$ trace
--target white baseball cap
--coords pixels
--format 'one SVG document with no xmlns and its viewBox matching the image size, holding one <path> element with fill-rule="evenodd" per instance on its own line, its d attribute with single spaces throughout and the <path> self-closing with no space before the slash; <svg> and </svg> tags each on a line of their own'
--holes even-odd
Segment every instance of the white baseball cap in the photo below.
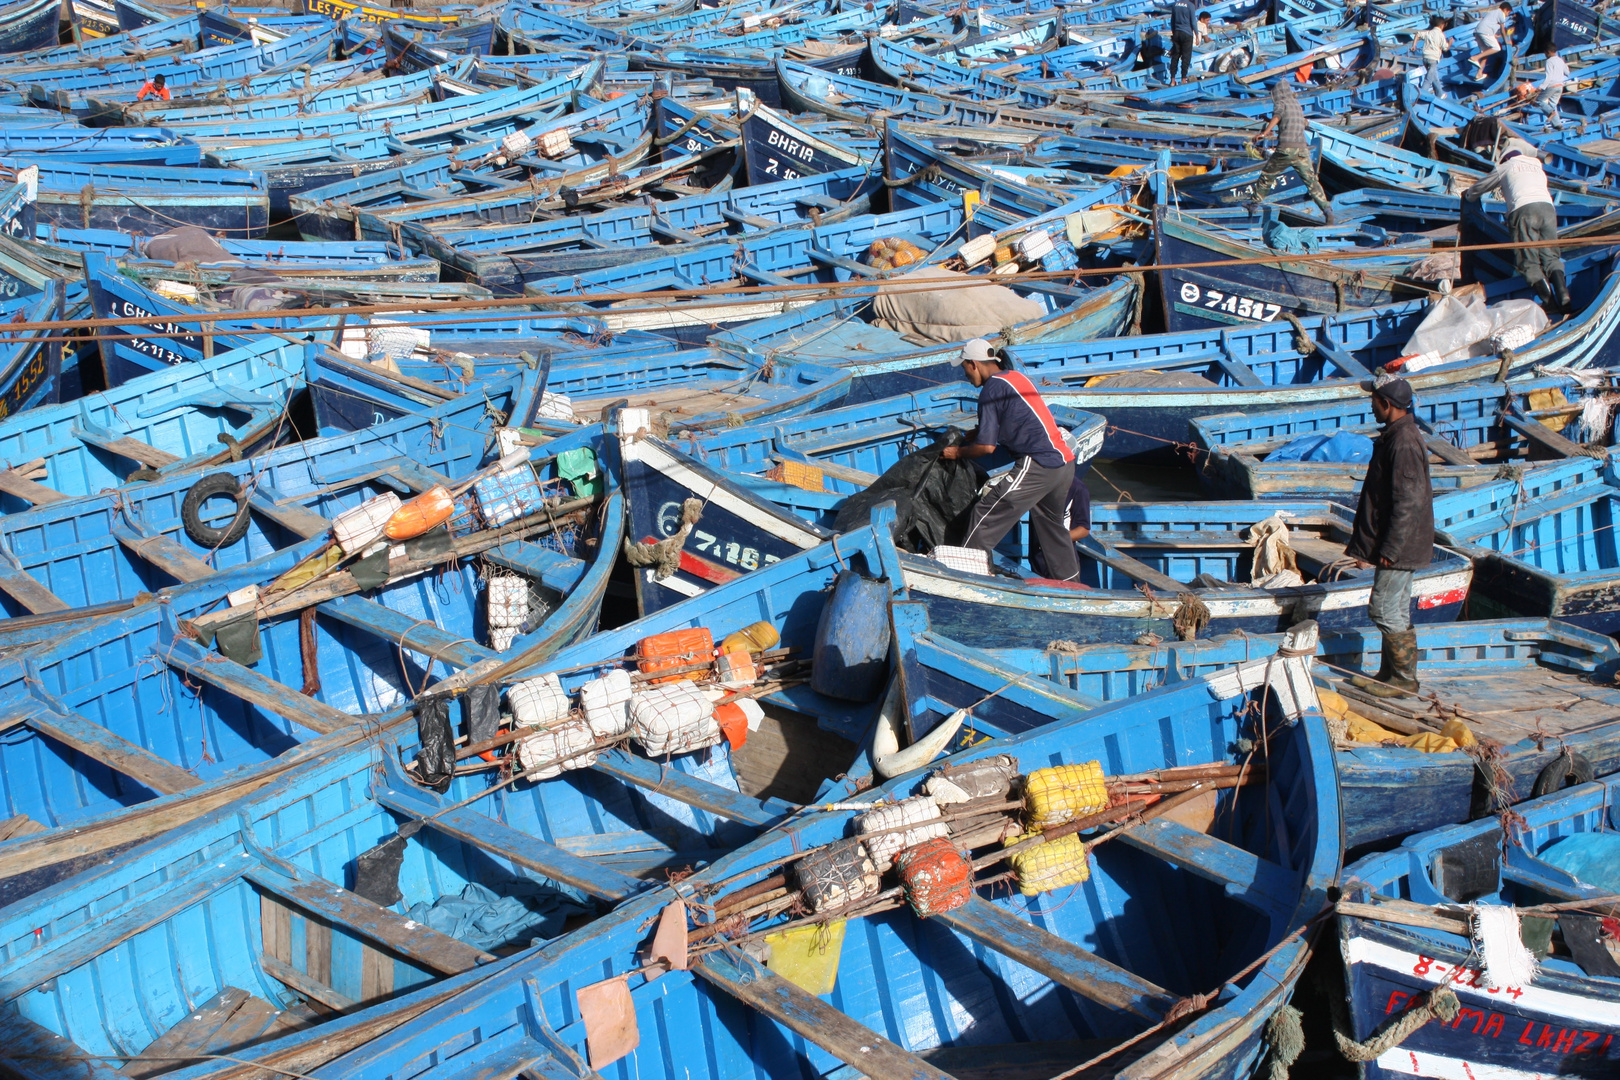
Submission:
<svg viewBox="0 0 1620 1080">
<path fill-rule="evenodd" d="M 961 361 L 991 362 L 994 360 L 989 342 L 983 339 L 972 339 L 963 344 L 961 355 Z"/>
</svg>

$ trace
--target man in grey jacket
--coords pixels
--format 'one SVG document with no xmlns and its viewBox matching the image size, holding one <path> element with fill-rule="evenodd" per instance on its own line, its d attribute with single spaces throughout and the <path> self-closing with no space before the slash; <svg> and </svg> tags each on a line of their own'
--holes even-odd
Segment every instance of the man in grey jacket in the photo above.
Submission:
<svg viewBox="0 0 1620 1080">
<path fill-rule="evenodd" d="M 1536 148 L 1523 139 L 1510 138 L 1503 144 L 1496 169 L 1464 192 L 1464 199 L 1478 201 L 1489 192 L 1500 189 L 1507 204 L 1509 231 L 1516 246 L 1513 251 L 1515 267 L 1534 291 L 1550 314 L 1569 314 L 1571 306 L 1563 262 L 1554 246 L 1529 246 L 1538 241 L 1557 240 L 1557 218 L 1545 175 Z"/>
<path fill-rule="evenodd" d="M 1376 677 L 1354 676 L 1350 682 L 1379 696 L 1390 697 L 1416 692 L 1416 637 L 1410 613 L 1414 572 L 1429 567 L 1433 556 L 1433 508 L 1427 445 L 1412 413 L 1413 391 L 1404 379 L 1390 379 L 1372 389 L 1372 410 L 1382 427 L 1362 485 L 1350 542 L 1344 552 L 1360 566 L 1376 568 L 1368 607 L 1369 618 L 1382 634 L 1381 667 Z"/>
</svg>

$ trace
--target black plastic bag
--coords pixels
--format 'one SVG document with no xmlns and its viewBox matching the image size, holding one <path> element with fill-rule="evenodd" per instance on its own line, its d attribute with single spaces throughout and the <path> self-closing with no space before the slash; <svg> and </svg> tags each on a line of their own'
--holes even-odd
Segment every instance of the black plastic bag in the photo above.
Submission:
<svg viewBox="0 0 1620 1080">
<path fill-rule="evenodd" d="M 403 899 L 397 884 L 406 845 L 405 837 L 396 835 L 357 857 L 354 893 L 383 907 L 389 907 Z"/>
<path fill-rule="evenodd" d="M 423 784 L 440 793 L 449 789 L 455 764 L 455 749 L 454 738 L 449 720 L 449 699 L 445 694 L 423 695 L 416 702 L 416 708 L 420 744 L 416 760 L 416 771 Z"/>
<path fill-rule="evenodd" d="M 946 446 L 960 444 L 961 434 L 953 431 L 949 438 L 905 456 L 865 490 L 850 497 L 839 510 L 834 527 L 842 533 L 868 525 L 872 508 L 884 501 L 894 501 L 896 510 L 895 544 L 905 550 L 924 554 L 939 545 L 959 545 L 988 474 L 973 460 L 944 460 L 939 456 Z"/>
<path fill-rule="evenodd" d="M 475 684 L 466 688 L 462 697 L 462 712 L 469 744 L 477 744 L 487 741 L 497 734 L 500 718 L 499 708 L 501 689 L 498 684 Z"/>
</svg>

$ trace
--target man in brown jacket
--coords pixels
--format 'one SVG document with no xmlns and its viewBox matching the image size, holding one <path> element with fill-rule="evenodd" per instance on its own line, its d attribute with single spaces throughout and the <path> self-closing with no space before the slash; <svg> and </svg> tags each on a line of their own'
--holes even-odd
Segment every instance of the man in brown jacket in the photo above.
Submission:
<svg viewBox="0 0 1620 1080">
<path fill-rule="evenodd" d="M 1410 617 L 1413 572 L 1431 565 L 1434 535 L 1432 495 L 1427 447 L 1412 412 L 1413 391 L 1404 379 L 1391 379 L 1372 390 L 1372 410 L 1382 427 L 1362 486 L 1347 555 L 1363 567 L 1375 567 L 1374 582 L 1368 604 L 1369 617 L 1382 634 L 1381 667 L 1376 677 L 1355 676 L 1352 683 L 1381 697 L 1393 697 L 1416 692 L 1416 636 Z"/>
</svg>

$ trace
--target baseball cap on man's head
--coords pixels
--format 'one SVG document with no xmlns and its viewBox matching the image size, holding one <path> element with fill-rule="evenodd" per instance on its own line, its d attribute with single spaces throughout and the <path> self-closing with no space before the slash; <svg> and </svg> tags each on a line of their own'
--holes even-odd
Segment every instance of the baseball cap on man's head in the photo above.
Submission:
<svg viewBox="0 0 1620 1080">
<path fill-rule="evenodd" d="M 1405 379 L 1396 378 L 1385 381 L 1374 387 L 1373 393 L 1396 407 L 1403 409 L 1410 409 L 1413 401 L 1413 390 Z"/>
<path fill-rule="evenodd" d="M 961 361 L 990 362 L 997 362 L 989 342 L 983 339 L 973 339 L 964 343 L 961 352 Z"/>
</svg>

